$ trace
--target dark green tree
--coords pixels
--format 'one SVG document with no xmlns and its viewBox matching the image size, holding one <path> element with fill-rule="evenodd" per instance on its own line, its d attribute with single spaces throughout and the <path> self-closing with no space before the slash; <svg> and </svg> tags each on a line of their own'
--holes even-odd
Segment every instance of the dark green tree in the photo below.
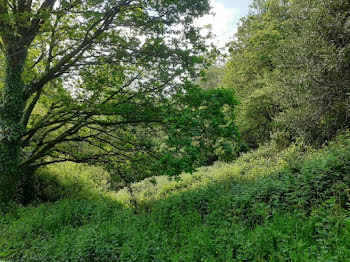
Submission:
<svg viewBox="0 0 350 262">
<path fill-rule="evenodd" d="M 16 190 L 22 190 L 31 182 L 33 173 L 39 166 L 65 161 L 86 162 L 102 162 L 109 158 L 118 159 L 123 164 L 131 157 L 137 159 L 133 149 L 147 150 L 148 141 L 136 139 L 150 127 L 150 123 L 164 123 L 166 109 L 175 94 L 185 94 L 192 87 L 188 83 L 197 78 L 202 67 L 207 64 L 205 57 L 205 42 L 199 33 L 199 29 L 193 26 L 193 20 L 209 11 L 209 4 L 207 0 L 178 0 L 174 1 L 160 0 L 107 0 L 89 1 L 73 0 L 69 1 L 51 0 L 0 0 L 0 56 L 5 58 L 0 62 L 0 76 L 4 76 L 4 82 L 0 86 L 0 202 L 13 200 Z"/>
<path fill-rule="evenodd" d="M 236 40 L 231 43 L 231 58 L 227 64 L 224 82 L 226 86 L 235 90 L 240 103 L 237 112 L 237 125 L 245 140 L 252 148 L 269 140 L 271 134 L 277 133 L 283 137 L 283 141 L 301 138 L 309 144 L 320 146 L 325 142 L 333 139 L 339 131 L 349 127 L 349 60 L 349 2 L 340 0 L 310 1 L 297 0 L 293 1 L 267 0 L 255 0 L 250 14 L 243 19 L 236 36 Z"/>
<path fill-rule="evenodd" d="M 292 1 L 289 7 L 289 18 L 282 24 L 286 28 L 290 28 L 288 36 L 283 43 L 279 53 L 280 61 L 278 67 L 278 84 L 280 88 L 279 97 L 286 109 L 277 119 L 278 125 L 287 130 L 295 137 L 303 137 L 305 141 L 314 145 L 321 145 L 326 141 L 332 140 L 339 131 L 350 127 L 350 113 L 349 86 L 350 78 L 349 74 L 350 62 L 350 36 L 349 11 L 350 5 L 348 1 L 335 0 L 313 1 Z"/>
</svg>

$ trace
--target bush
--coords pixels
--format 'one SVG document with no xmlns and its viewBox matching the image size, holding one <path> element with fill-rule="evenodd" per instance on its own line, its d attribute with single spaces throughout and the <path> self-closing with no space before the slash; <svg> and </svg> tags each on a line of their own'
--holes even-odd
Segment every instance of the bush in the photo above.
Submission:
<svg viewBox="0 0 350 262">
<path fill-rule="evenodd" d="M 133 185 L 139 206 L 138 210 L 118 204 L 112 199 L 62 200 L 56 203 L 42 205 L 38 207 L 18 207 L 0 219 L 0 258 L 15 261 L 197 261 L 350 261 L 350 244 L 348 240 L 350 236 L 349 196 L 350 186 L 350 139 L 345 136 L 319 151 L 294 145 L 280 152 L 277 146 L 273 144 L 243 155 L 233 164 L 218 163 L 212 167 L 201 168 L 192 176 L 183 173 L 180 180 L 170 180 L 164 177 L 149 180 Z M 127 204 L 129 195 L 125 192 L 118 192 L 116 199 Z"/>
<path fill-rule="evenodd" d="M 37 187 L 37 195 L 40 200 L 49 201 L 56 201 L 65 198 L 89 198 L 100 194 L 107 191 L 109 188 L 110 175 L 101 168 L 82 164 L 78 164 L 71 162 L 66 162 L 53 165 L 41 169 L 36 173 Z"/>
</svg>

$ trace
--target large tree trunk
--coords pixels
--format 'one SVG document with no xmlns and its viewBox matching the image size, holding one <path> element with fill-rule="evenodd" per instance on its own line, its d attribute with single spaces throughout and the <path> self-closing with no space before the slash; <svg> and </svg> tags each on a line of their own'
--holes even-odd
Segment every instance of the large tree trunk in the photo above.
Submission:
<svg viewBox="0 0 350 262">
<path fill-rule="evenodd" d="M 21 162 L 21 137 L 24 131 L 24 127 L 21 122 L 25 106 L 24 89 L 25 86 L 22 78 L 24 65 L 26 59 L 27 53 L 26 49 L 18 50 L 18 48 L 11 49 L 7 49 L 6 59 L 5 84 L 2 93 L 0 108 L 0 202 L 6 203 L 14 200 L 17 185 L 21 177 L 21 172 L 20 168 Z"/>
</svg>

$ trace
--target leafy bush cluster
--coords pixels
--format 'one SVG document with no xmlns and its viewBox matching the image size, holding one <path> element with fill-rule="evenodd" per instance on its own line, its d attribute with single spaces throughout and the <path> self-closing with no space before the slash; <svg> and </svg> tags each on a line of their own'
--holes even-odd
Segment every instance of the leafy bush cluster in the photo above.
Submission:
<svg viewBox="0 0 350 262">
<path fill-rule="evenodd" d="M 36 191 L 35 193 L 38 199 L 46 201 L 56 201 L 63 198 L 87 198 L 107 192 L 110 187 L 110 176 L 103 168 L 86 165 L 78 164 L 71 162 L 64 162 L 66 163 L 61 163 L 42 168 L 36 173 Z"/>
<path fill-rule="evenodd" d="M 168 181 L 164 178 L 157 178 L 155 182 L 147 181 L 133 185 L 140 208 L 136 209 L 119 204 L 114 199 L 127 204 L 128 194 L 121 192 L 109 200 L 88 199 L 69 199 L 36 207 L 17 208 L 0 219 L 0 258 L 15 261 L 276 261 L 346 261 L 350 259 L 350 218 L 349 213 L 350 193 L 350 139 L 345 136 L 327 147 L 317 151 L 301 146 L 293 145 L 279 153 L 275 145 L 263 147 L 256 151 L 244 155 L 232 164 L 219 163 L 212 167 L 203 168 L 191 177 L 184 174 L 180 180 Z"/>
</svg>

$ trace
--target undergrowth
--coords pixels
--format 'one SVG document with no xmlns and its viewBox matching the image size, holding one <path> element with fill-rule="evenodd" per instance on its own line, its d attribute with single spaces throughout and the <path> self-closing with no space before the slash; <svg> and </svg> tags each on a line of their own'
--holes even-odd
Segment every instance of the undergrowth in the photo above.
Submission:
<svg viewBox="0 0 350 262">
<path fill-rule="evenodd" d="M 298 145 L 293 145 L 281 152 L 273 144 L 243 155 L 232 164 L 218 163 L 211 167 L 202 168 L 192 175 L 183 173 L 178 180 L 164 177 L 150 179 L 133 185 L 133 195 L 137 203 L 137 209 L 131 206 L 130 195 L 125 189 L 116 193 L 93 189 L 90 193 L 99 196 L 90 198 L 76 197 L 71 196 L 58 202 L 26 207 L 16 207 L 0 219 L 0 259 L 12 261 L 191 261 L 350 261 L 350 218 L 349 214 L 350 192 L 350 139 L 346 136 L 320 150 L 315 150 Z"/>
</svg>

